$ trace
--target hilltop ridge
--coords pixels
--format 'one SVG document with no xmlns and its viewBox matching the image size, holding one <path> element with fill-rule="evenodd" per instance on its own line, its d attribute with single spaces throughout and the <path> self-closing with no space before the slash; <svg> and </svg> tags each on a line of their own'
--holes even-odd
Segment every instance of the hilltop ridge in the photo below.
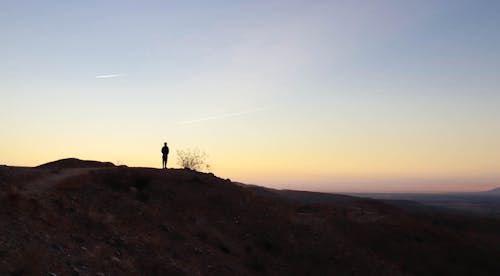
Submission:
<svg viewBox="0 0 500 276">
<path fill-rule="evenodd" d="M 89 160 L 83 160 L 76 158 L 64 158 L 66 159 L 62 159 L 50 162 L 38 166 L 35 168 L 53 168 L 57 169 L 70 168 L 83 168 L 112 167 L 116 166 L 113 163 L 109 162 L 104 162 Z"/>
<path fill-rule="evenodd" d="M 147 168 L 107 167 L 94 169 L 64 168 L 58 170 L 38 168 L 17 168 L 1 167 L 0 175 L 0 275 L 44 275 L 50 273 L 61 275 L 213 275 L 415 275 L 438 274 L 468 275 L 475 274 L 500 274 L 500 265 L 497 261 L 500 256 L 499 222 L 478 220 L 432 214 L 413 214 L 382 201 L 344 196 L 284 191 L 287 196 L 268 189 L 266 193 L 219 178 L 213 175 L 182 169 L 163 170 Z M 52 178 L 52 184 L 42 189 L 35 189 L 41 179 Z"/>
</svg>

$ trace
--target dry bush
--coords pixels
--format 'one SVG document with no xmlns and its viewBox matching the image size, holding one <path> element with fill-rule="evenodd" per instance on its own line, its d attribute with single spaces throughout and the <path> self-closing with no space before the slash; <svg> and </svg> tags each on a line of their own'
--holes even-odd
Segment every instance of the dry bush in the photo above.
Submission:
<svg viewBox="0 0 500 276">
<path fill-rule="evenodd" d="M 208 156 L 205 152 L 198 149 L 188 149 L 184 150 L 178 150 L 177 152 L 178 164 L 184 168 L 197 171 L 205 171 L 203 170 L 210 171 L 210 166 L 205 162 Z"/>
</svg>

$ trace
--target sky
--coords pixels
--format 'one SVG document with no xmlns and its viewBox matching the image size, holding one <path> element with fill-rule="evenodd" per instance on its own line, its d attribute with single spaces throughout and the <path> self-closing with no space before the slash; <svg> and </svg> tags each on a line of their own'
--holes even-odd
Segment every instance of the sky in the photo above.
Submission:
<svg viewBox="0 0 500 276">
<path fill-rule="evenodd" d="M 67 157 L 105 161 L 132 166 L 161 167 L 161 146 L 167 141 L 170 148 L 169 167 L 177 167 L 176 151 L 197 148 L 207 153 L 212 172 L 223 178 L 271 187 L 333 192 L 411 192 L 478 191 L 500 186 L 500 15 L 500 2 L 484 0 L 418 0 L 301 1 L 297 0 L 253 1 L 91 1 L 17 1 L 0 1 L 0 163 L 15 166 L 32 166 Z"/>
</svg>

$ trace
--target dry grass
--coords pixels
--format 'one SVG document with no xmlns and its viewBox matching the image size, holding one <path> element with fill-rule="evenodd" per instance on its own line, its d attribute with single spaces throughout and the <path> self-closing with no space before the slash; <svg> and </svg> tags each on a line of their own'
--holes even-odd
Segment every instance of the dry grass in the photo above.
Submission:
<svg viewBox="0 0 500 276">
<path fill-rule="evenodd" d="M 286 201 L 277 197 L 265 197 L 212 175 L 186 170 L 162 170 L 125 168 L 110 168 L 90 172 L 84 175 L 68 178 L 40 194 L 28 195 L 14 185 L 0 192 L 0 275 L 45 275 L 50 271 L 62 275 L 95 275 L 100 272 L 109 275 L 342 275 L 372 275 L 427 274 L 452 272 L 456 275 L 473 273 L 483 274 L 500 272 L 500 266 L 496 261 L 500 255 L 500 237 L 496 234 L 500 228 L 499 222 L 480 222 L 461 219 L 453 220 L 442 217 L 419 217 L 374 201 L 361 201 L 338 205 L 302 205 Z"/>
</svg>

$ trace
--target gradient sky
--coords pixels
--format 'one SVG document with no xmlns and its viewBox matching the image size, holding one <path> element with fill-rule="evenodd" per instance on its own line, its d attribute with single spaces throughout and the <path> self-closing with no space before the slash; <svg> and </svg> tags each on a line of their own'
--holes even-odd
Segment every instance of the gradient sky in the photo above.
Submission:
<svg viewBox="0 0 500 276">
<path fill-rule="evenodd" d="M 475 191 L 500 186 L 500 2 L 471 0 L 363 1 L 105 1 L 0 1 L 0 164 L 30 166 L 67 157 L 107 161 L 134 166 L 161 167 L 161 144 L 167 140 L 171 149 L 169 166 L 177 166 L 175 150 L 198 147 L 210 155 L 208 162 L 216 175 L 237 181 L 274 187 L 326 191 Z"/>
</svg>

